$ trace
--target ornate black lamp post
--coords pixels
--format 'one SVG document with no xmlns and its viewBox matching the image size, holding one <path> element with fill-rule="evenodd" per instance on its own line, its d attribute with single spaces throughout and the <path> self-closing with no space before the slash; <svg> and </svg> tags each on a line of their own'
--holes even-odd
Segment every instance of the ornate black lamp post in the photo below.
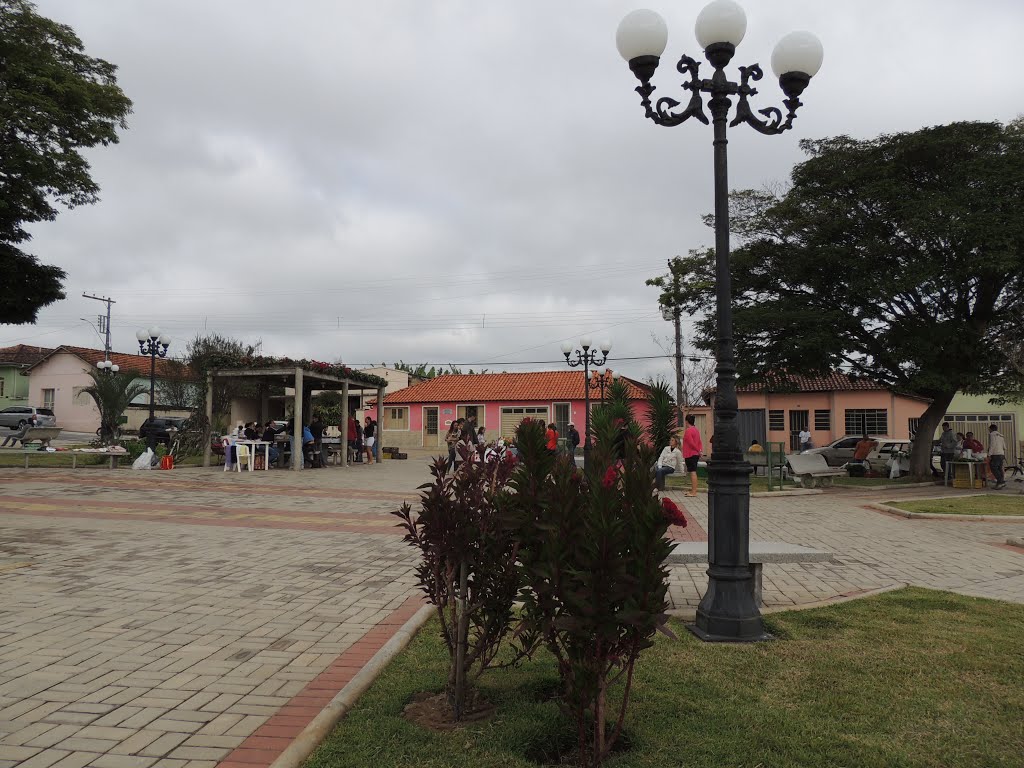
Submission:
<svg viewBox="0 0 1024 768">
<path fill-rule="evenodd" d="M 760 66 L 739 67 L 740 83 L 729 81 L 724 71 L 746 31 L 746 17 L 741 7 L 731 0 L 715 0 L 700 11 L 695 28 L 697 39 L 714 71 L 710 79 L 702 79 L 698 73 L 700 63 L 683 54 L 677 65 L 678 72 L 690 79 L 682 85 L 691 94 L 685 109 L 676 111 L 681 102 L 662 96 L 652 108 L 651 95 L 655 88 L 650 83 L 667 43 L 667 27 L 660 15 L 648 10 L 636 10 L 625 17 L 617 29 L 616 46 L 641 84 L 636 88 L 647 117 L 660 126 L 677 126 L 691 117 L 708 124 L 701 94 L 709 94 L 714 150 L 717 358 L 713 448 L 709 470 L 709 585 L 698 608 L 694 633 L 710 641 L 753 641 L 767 637 L 755 599 L 749 563 L 749 466 L 743 459 L 737 425 L 736 374 L 732 326 L 727 167 L 727 121 L 732 96 L 738 97 L 736 115 L 728 125 L 732 127 L 744 122 L 762 134 L 778 134 L 790 128 L 800 103 L 799 97 L 821 65 L 823 53 L 819 40 L 808 32 L 794 32 L 784 36 L 773 51 L 771 63 L 785 96 L 786 116 L 776 107 L 759 110 L 764 119 L 755 116 L 747 100 L 758 92 L 749 84 L 763 78 Z"/>
<path fill-rule="evenodd" d="M 618 380 L 619 376 L 618 372 L 611 372 L 606 370 L 602 372 L 600 371 L 596 372 L 594 377 L 588 379 L 588 387 L 592 390 L 600 390 L 600 402 L 604 404 L 606 387 L 610 388 L 612 382 Z"/>
<path fill-rule="evenodd" d="M 147 445 L 151 450 L 155 450 L 156 442 L 156 436 L 153 428 L 155 399 L 155 361 L 157 357 L 165 358 L 171 341 L 170 337 L 161 333 L 159 327 L 153 326 L 147 330 L 139 329 L 136 334 L 141 355 L 147 355 L 151 357 L 150 389 L 149 398 L 149 425 Z"/>
<path fill-rule="evenodd" d="M 575 360 L 569 358 L 574 350 L 572 342 L 562 342 L 561 349 L 569 366 L 573 367 L 584 366 L 585 416 L 584 467 L 586 471 L 591 447 L 590 414 L 590 399 L 589 366 L 603 366 L 607 360 L 612 345 L 610 340 L 601 341 L 600 348 L 602 355 L 599 360 L 597 350 L 593 348 L 590 336 L 585 336 L 580 339 L 581 350 L 575 349 Z"/>
</svg>

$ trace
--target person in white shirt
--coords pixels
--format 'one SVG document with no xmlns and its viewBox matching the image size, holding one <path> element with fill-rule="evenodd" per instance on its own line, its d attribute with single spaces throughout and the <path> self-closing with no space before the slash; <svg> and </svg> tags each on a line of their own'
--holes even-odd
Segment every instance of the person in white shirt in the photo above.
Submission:
<svg viewBox="0 0 1024 768">
<path fill-rule="evenodd" d="M 807 450 L 812 448 L 812 436 L 807 427 L 804 427 L 799 433 L 799 442 L 802 450 Z"/>
<path fill-rule="evenodd" d="M 658 460 L 655 472 L 657 489 L 661 491 L 665 490 L 665 477 L 676 472 L 682 472 L 685 465 L 684 459 L 679 448 L 679 442 L 677 437 L 673 436 L 670 440 L 670 445 L 664 448 Z"/>
<path fill-rule="evenodd" d="M 1000 489 L 1006 486 L 1004 474 L 1004 466 L 1006 451 L 1006 445 L 1004 437 L 998 431 L 998 426 L 995 424 L 990 425 L 988 453 L 989 457 L 989 464 L 996 482 L 994 489 Z"/>
</svg>

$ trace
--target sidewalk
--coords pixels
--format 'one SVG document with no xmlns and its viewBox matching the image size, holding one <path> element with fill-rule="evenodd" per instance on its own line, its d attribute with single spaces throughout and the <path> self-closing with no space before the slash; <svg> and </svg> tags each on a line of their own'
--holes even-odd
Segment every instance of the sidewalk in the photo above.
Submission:
<svg viewBox="0 0 1024 768">
<path fill-rule="evenodd" d="M 418 496 L 417 486 L 430 479 L 423 460 L 298 472 L 224 473 L 220 469 L 180 468 L 170 472 L 20 469 L 0 470 L 0 589 L 6 597 L 0 608 L 0 768 L 151 768 L 265 768 L 418 606 L 413 553 L 389 512 Z M 803 544 L 836 552 L 834 562 L 764 568 L 767 604 L 783 607 L 902 581 L 1024 603 L 1024 552 L 1005 545 L 1008 535 L 1021 535 L 1021 525 L 905 520 L 867 509 L 864 504 L 896 497 L 847 493 L 752 499 L 752 537 Z M 706 584 L 704 567 L 672 568 L 670 597 L 676 609 L 695 607 Z M 672 534 L 688 540 L 706 540 L 707 496 L 688 499 L 672 494 L 694 522 Z"/>
</svg>

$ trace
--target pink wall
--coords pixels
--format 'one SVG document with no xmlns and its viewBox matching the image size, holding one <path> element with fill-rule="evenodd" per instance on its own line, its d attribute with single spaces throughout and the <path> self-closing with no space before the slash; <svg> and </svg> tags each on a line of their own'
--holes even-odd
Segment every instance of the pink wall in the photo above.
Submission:
<svg viewBox="0 0 1024 768">
<path fill-rule="evenodd" d="M 442 434 L 447 431 L 450 425 L 457 417 L 457 405 L 484 405 L 485 420 L 477 426 L 485 426 L 489 438 L 497 437 L 501 421 L 501 408 L 506 407 L 547 407 L 550 421 L 554 419 L 554 404 L 570 402 L 570 420 L 582 434 L 585 422 L 585 400 L 557 400 L 555 401 L 511 401 L 480 403 L 430 403 L 425 405 L 417 404 L 395 404 L 391 407 L 408 407 L 410 412 L 409 423 L 409 430 L 386 430 L 393 434 L 397 432 L 421 433 L 423 428 L 423 417 L 424 407 L 437 407 L 439 412 L 439 428 Z M 634 417 L 642 424 L 647 424 L 646 404 L 642 401 L 633 401 Z"/>
<path fill-rule="evenodd" d="M 927 403 L 886 391 L 839 391 L 835 392 L 795 393 L 738 393 L 740 409 L 764 409 L 767 423 L 767 410 L 784 410 L 785 429 L 781 431 L 768 431 L 768 440 L 789 443 L 789 410 L 805 410 L 809 412 L 809 426 L 815 446 L 824 445 L 845 435 L 845 410 L 850 409 L 871 409 L 886 410 L 888 417 L 888 436 L 896 438 L 909 438 L 909 418 L 919 418 L 927 407 Z M 829 410 L 831 428 L 827 430 L 815 430 L 814 410 Z"/>
<path fill-rule="evenodd" d="M 54 409 L 57 425 L 66 430 L 84 432 L 94 432 L 99 426 L 99 413 L 92 399 L 87 396 L 83 396 L 76 399 L 73 395 L 76 388 L 89 386 L 92 381 L 87 372 L 87 364 L 75 355 L 63 353 L 52 356 L 43 363 L 32 369 L 29 379 L 29 404 L 38 407 L 44 406 L 43 389 L 54 389 Z"/>
</svg>

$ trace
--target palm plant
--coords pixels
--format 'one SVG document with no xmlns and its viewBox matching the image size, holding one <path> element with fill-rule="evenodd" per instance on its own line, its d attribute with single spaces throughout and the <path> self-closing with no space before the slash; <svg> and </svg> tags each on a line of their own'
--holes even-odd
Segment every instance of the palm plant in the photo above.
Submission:
<svg viewBox="0 0 1024 768">
<path fill-rule="evenodd" d="M 136 380 L 136 374 L 129 372 L 117 372 L 92 369 L 88 372 L 93 381 L 93 385 L 83 388 L 82 392 L 93 399 L 100 413 L 101 426 L 100 431 L 101 440 L 107 444 L 114 443 L 118 422 L 130 403 L 139 395 L 148 390 L 145 384 Z"/>
<path fill-rule="evenodd" d="M 647 436 L 654 448 L 660 450 L 669 444 L 669 439 L 677 433 L 677 412 L 675 400 L 668 383 L 662 376 L 648 382 L 648 394 L 647 398 L 648 414 Z"/>
</svg>

